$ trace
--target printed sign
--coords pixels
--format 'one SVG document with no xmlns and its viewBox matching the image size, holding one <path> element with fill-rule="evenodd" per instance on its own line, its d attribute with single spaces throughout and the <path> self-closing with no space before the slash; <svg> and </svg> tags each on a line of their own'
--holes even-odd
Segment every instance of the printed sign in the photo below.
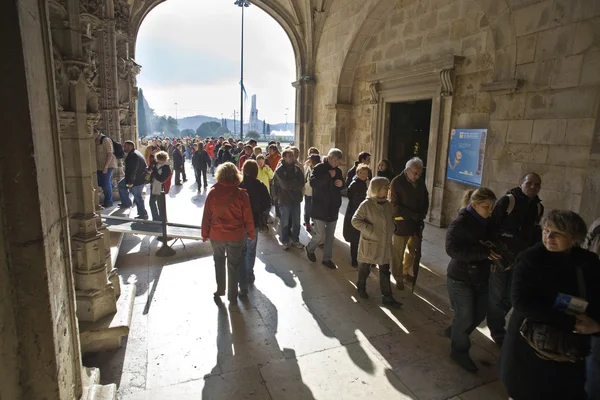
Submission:
<svg viewBox="0 0 600 400">
<path fill-rule="evenodd" d="M 484 159 L 487 131 L 486 129 L 452 129 L 451 133 L 449 149 L 446 179 L 474 186 L 480 187 L 484 163 Z"/>
</svg>

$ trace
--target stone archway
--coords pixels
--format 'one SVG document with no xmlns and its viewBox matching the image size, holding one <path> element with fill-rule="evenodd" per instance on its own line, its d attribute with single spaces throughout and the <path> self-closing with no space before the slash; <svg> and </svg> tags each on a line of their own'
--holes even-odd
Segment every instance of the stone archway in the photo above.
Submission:
<svg viewBox="0 0 600 400">
<path fill-rule="evenodd" d="M 295 1 L 290 2 L 288 9 L 276 0 L 253 0 L 251 3 L 269 15 L 281 26 L 291 43 L 295 58 L 296 72 L 295 81 L 290 83 L 296 88 L 295 123 L 295 141 L 303 153 L 310 145 L 309 140 L 312 129 L 312 120 L 313 108 L 309 101 L 313 98 L 314 85 L 313 75 L 314 71 L 312 36 L 314 28 L 318 29 L 319 22 L 316 18 L 317 12 L 313 15 L 313 11 L 308 4 L 301 6 Z M 130 24 L 130 41 L 131 56 L 135 57 L 136 42 L 139 30 L 146 16 L 155 8 L 166 0 L 153 0 L 144 2 L 133 2 Z M 312 18 L 307 18 L 308 14 Z"/>
</svg>

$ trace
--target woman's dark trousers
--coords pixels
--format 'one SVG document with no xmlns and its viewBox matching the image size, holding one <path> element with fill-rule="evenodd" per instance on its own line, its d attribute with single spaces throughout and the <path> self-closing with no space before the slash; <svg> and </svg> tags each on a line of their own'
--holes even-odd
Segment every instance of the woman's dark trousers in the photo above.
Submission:
<svg viewBox="0 0 600 400">
<path fill-rule="evenodd" d="M 464 354 L 469 352 L 471 346 L 470 335 L 485 318 L 487 313 L 489 292 L 487 281 L 477 284 L 472 284 L 468 282 L 458 281 L 448 278 L 447 281 L 447 287 L 452 307 L 454 311 L 454 318 L 451 326 L 446 330 L 446 334 L 450 336 L 452 352 L 459 354 Z"/>
<path fill-rule="evenodd" d="M 385 264 L 383 265 L 379 265 L 379 274 L 380 286 L 381 292 L 384 297 L 392 297 L 392 292 L 390 280 L 391 273 L 389 264 Z M 369 275 L 371 271 L 371 264 L 361 262 L 359 265 L 358 276 L 357 289 L 360 291 L 366 290 L 366 282 Z"/>
<path fill-rule="evenodd" d="M 204 187 L 208 187 L 207 175 L 207 171 L 205 168 L 204 170 L 200 169 L 195 169 L 196 178 L 196 182 L 199 189 L 201 187 L 201 183 L 202 179 L 204 183 Z"/>
<path fill-rule="evenodd" d="M 150 197 L 149 204 L 153 222 L 154 221 L 162 221 L 160 203 L 161 195 L 151 195 Z"/>
<path fill-rule="evenodd" d="M 357 259 L 358 253 L 359 241 L 351 242 L 350 243 L 350 248 L 351 260 L 352 264 L 356 264 L 358 262 Z"/>
</svg>

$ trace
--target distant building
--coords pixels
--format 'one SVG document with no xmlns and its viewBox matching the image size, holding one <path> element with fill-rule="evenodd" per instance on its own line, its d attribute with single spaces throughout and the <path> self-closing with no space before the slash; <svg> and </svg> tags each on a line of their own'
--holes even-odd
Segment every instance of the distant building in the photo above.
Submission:
<svg viewBox="0 0 600 400">
<path fill-rule="evenodd" d="M 259 132 L 260 126 L 260 122 L 258 118 L 258 110 L 256 104 L 257 103 L 256 98 L 256 94 L 252 95 L 252 104 L 250 114 L 249 126 L 249 130 L 253 130 Z"/>
</svg>

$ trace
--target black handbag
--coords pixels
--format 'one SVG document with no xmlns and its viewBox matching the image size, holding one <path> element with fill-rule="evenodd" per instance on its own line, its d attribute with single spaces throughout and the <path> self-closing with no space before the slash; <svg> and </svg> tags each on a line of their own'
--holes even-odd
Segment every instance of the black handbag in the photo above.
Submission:
<svg viewBox="0 0 600 400">
<path fill-rule="evenodd" d="M 540 321 L 536 321 L 526 317 L 520 327 L 520 333 L 530 347 L 534 349 L 537 356 L 545 360 L 550 360 L 558 362 L 576 362 L 584 360 L 590 354 L 590 342 L 588 337 L 561 329 Z M 577 269 L 579 292 L 580 296 L 585 300 L 586 294 L 582 268 L 578 266 Z"/>
</svg>

